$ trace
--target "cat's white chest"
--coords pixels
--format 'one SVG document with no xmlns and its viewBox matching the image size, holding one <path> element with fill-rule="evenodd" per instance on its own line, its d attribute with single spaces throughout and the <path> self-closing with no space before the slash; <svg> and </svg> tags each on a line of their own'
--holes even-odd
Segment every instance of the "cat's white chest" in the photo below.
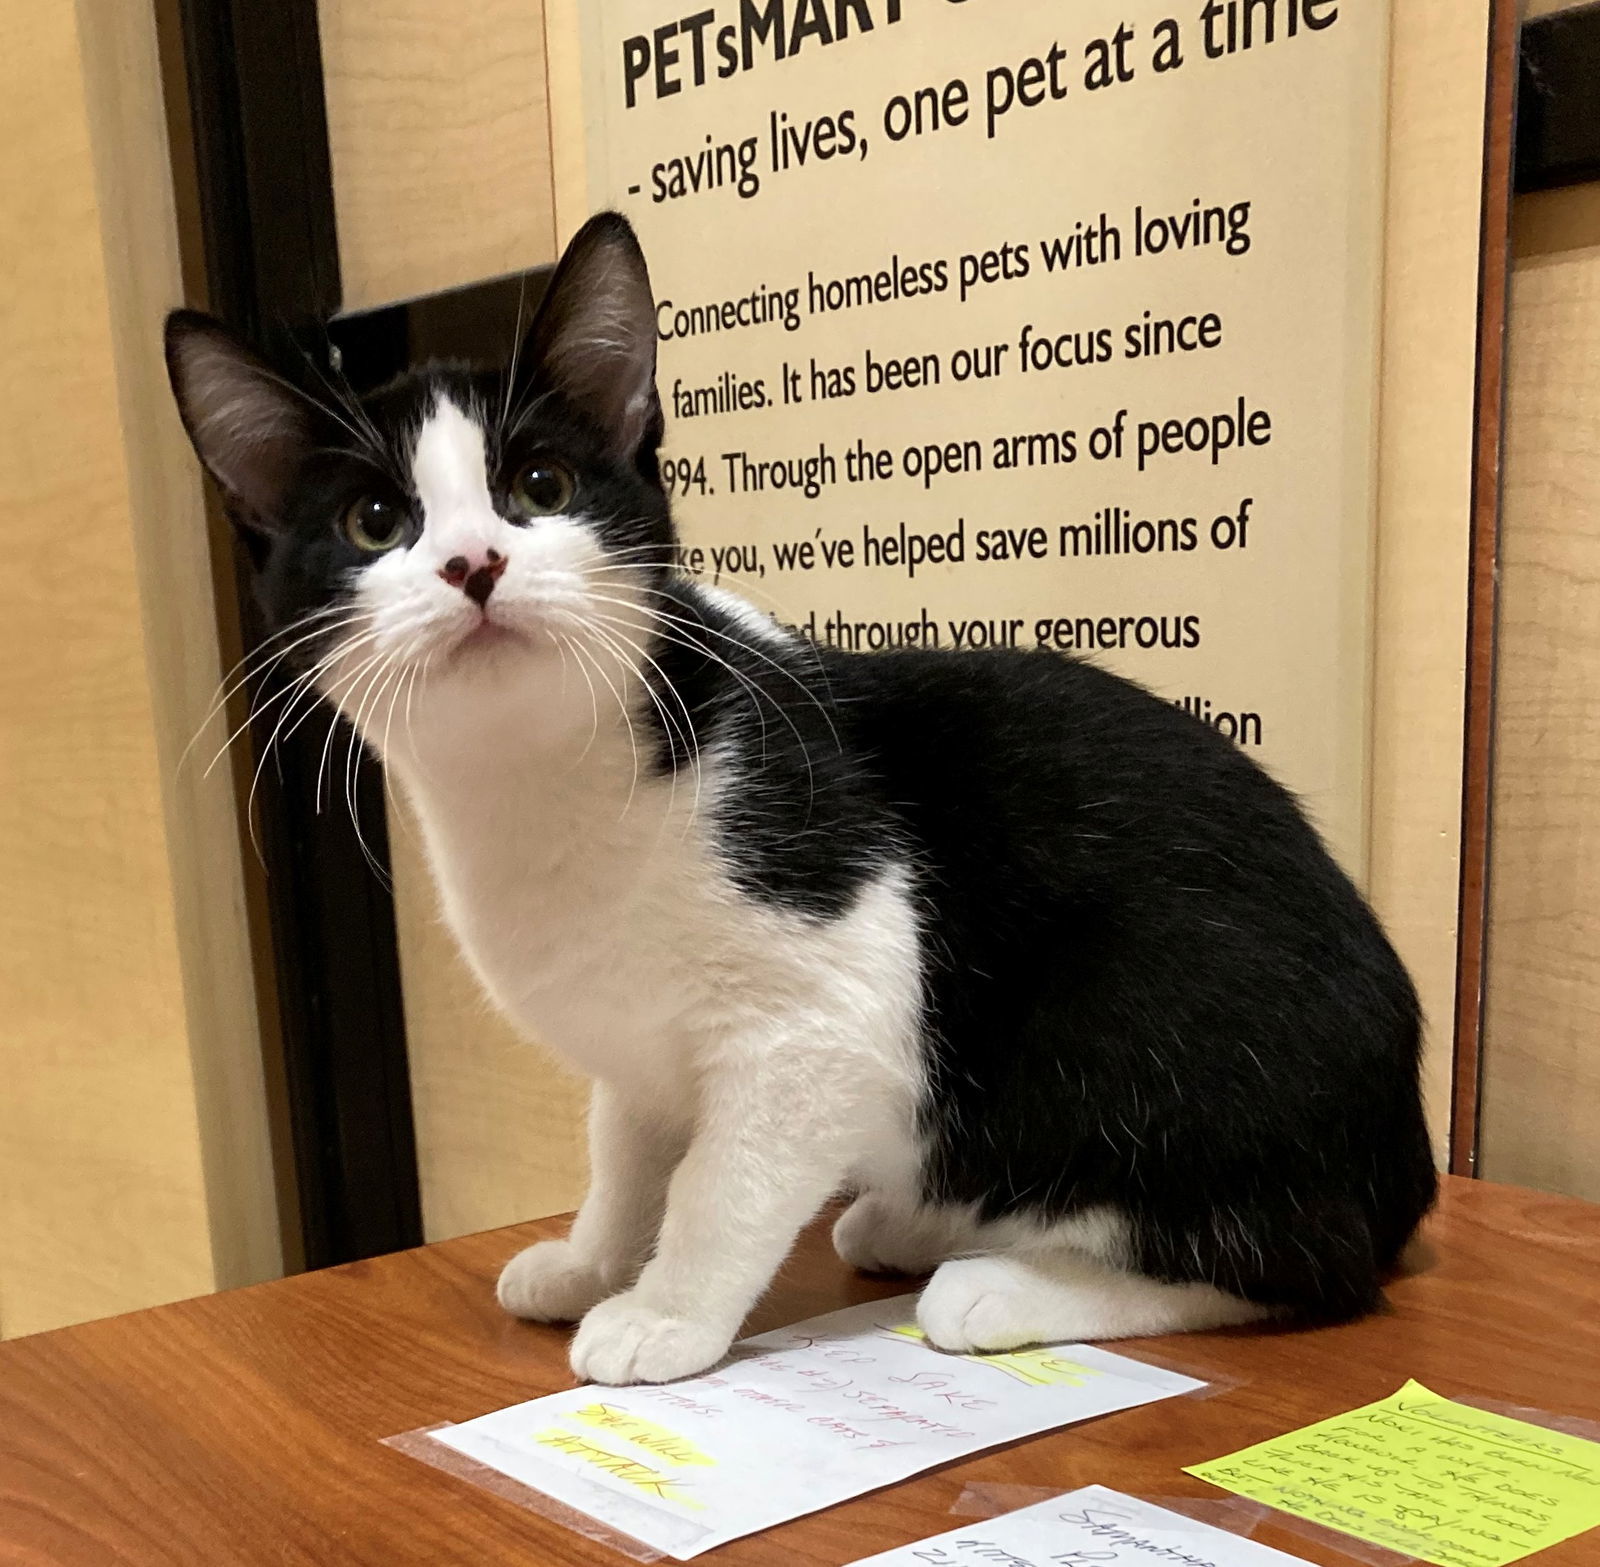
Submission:
<svg viewBox="0 0 1600 1567">
<path fill-rule="evenodd" d="M 759 961 L 752 937 L 764 918 L 733 890 L 704 830 L 704 811 L 718 784 L 713 763 L 702 777 L 633 779 L 631 754 L 533 768 L 489 770 L 473 785 L 444 797 L 437 788 L 415 795 L 445 916 L 491 997 L 520 1028 L 590 1075 L 665 1090 L 683 1081 L 684 1056 L 716 1007 L 717 979 L 748 996 L 757 977 L 732 972 Z"/>
<path fill-rule="evenodd" d="M 917 1165 L 915 1118 L 924 1083 L 919 1049 L 921 944 L 910 868 L 890 861 L 863 883 L 849 907 L 827 918 L 811 917 L 740 890 L 730 860 L 740 852 L 719 805 L 751 798 L 751 783 L 713 741 L 677 779 L 636 773 L 627 731 L 586 729 L 568 748 L 541 752 L 502 729 L 491 746 L 475 724 L 430 732 L 433 748 L 396 761 L 420 820 L 446 920 L 492 999 L 523 1033 L 652 1114 L 684 1123 L 695 1119 L 709 1094 L 739 1099 L 749 1082 L 772 1078 L 795 1082 L 787 1109 L 857 1119 L 865 1128 L 851 1165 L 908 1172 Z"/>
</svg>

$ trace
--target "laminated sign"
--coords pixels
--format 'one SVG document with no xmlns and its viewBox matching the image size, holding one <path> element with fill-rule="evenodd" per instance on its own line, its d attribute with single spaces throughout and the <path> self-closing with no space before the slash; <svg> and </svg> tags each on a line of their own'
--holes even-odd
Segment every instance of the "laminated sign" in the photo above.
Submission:
<svg viewBox="0 0 1600 1567">
<path fill-rule="evenodd" d="M 679 506 L 686 565 L 826 643 L 847 649 L 1020 647 L 1081 655 L 1137 678 L 1244 746 L 1301 795 L 1348 865 L 1362 852 L 1387 6 L 1362 0 L 721 0 L 697 10 L 652 0 L 581 7 L 588 202 L 625 210 L 640 231 L 655 282 L 668 483 Z"/>
</svg>

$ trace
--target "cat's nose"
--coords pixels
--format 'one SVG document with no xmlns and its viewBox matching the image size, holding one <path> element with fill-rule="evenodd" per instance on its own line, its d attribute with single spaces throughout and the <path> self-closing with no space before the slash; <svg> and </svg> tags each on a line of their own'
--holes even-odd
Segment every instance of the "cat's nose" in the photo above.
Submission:
<svg viewBox="0 0 1600 1567">
<path fill-rule="evenodd" d="M 498 580 L 505 571 L 507 559 L 498 551 L 489 547 L 479 560 L 461 554 L 450 558 L 439 571 L 439 576 L 451 586 L 458 587 L 481 608 L 485 604 Z"/>
</svg>

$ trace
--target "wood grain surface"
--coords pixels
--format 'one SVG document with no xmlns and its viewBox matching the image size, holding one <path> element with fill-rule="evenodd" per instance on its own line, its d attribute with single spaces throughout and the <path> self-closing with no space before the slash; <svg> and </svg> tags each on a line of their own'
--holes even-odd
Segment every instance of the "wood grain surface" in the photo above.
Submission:
<svg viewBox="0 0 1600 1567">
<path fill-rule="evenodd" d="M 1392 8 L 1383 318 L 1377 436 L 1379 476 L 1374 571 L 1373 678 L 1368 893 L 1417 984 L 1429 1026 L 1424 1071 L 1430 1123 L 1441 1164 L 1446 1156 L 1451 1105 L 1460 869 L 1464 688 L 1474 424 L 1474 371 L 1478 334 L 1479 266 L 1484 177 L 1485 67 L 1490 21 L 1489 0 L 1411 0 Z"/>
<path fill-rule="evenodd" d="M 4 539 L 13 568 L 0 579 L 0 1108 L 0 1334 L 12 1336 L 277 1274 L 281 1267 L 237 820 L 228 770 L 176 765 L 222 674 L 201 482 L 166 389 L 158 323 L 182 293 L 152 8 L 86 0 L 81 5 L 0 6 L 0 467 L 5 479 Z"/>
<path fill-rule="evenodd" d="M 1593 891 L 1600 868 L 1600 798 L 1594 786 L 1600 755 L 1600 402 L 1600 186 L 1585 186 L 1517 198 L 1510 314 L 1497 652 L 1488 953 L 1481 1122 L 1481 1174 L 1600 1200 L 1600 917 Z"/>
<path fill-rule="evenodd" d="M 555 261 L 542 0 L 320 0 L 319 15 L 345 309 L 366 309 Z"/>
<path fill-rule="evenodd" d="M 498 1265 L 520 1245 L 562 1226 L 545 1221 L 0 1345 L 0 1562 L 9 1567 L 401 1567 L 493 1562 L 501 1567 L 618 1563 L 617 1553 L 381 1445 L 395 1433 L 468 1417 L 570 1385 L 563 1332 L 514 1322 L 496 1308 L 490 1287 Z M 1568 1416 L 1600 1419 L 1600 1206 L 1451 1178 L 1416 1272 L 1392 1286 L 1390 1310 L 1359 1323 L 1312 1332 L 1231 1331 L 1127 1345 L 1216 1384 L 1214 1395 L 1156 1403 L 984 1454 L 717 1550 L 706 1559 L 732 1567 L 840 1564 L 956 1526 L 950 1510 L 969 1482 L 1066 1490 L 1093 1481 L 1155 1499 L 1220 1494 L 1179 1469 L 1385 1395 L 1412 1375 L 1444 1395 L 1476 1395 Z M 831 1254 L 821 1227 L 808 1236 L 751 1326 L 758 1331 L 893 1289 L 854 1278 Z M 1256 1536 L 1319 1564 L 1348 1563 L 1343 1552 L 1269 1525 Z M 1575 1567 L 1600 1561 L 1600 1540 L 1590 1534 L 1541 1555 L 1539 1567 Z"/>
</svg>

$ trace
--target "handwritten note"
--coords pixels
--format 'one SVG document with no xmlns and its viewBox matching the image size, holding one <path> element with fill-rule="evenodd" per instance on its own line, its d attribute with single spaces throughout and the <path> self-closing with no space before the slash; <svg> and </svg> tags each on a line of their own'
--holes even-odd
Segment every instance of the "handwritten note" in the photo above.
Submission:
<svg viewBox="0 0 1600 1567">
<path fill-rule="evenodd" d="M 1412 1380 L 1393 1396 L 1186 1471 L 1222 1488 L 1443 1567 L 1500 1567 L 1600 1524 L 1600 1444 L 1445 1400 Z"/>
<path fill-rule="evenodd" d="M 713 1374 L 662 1387 L 582 1388 L 533 1400 L 433 1433 L 434 1439 L 679 1560 L 982 1449 L 1067 1424 L 1194 1390 L 1202 1382 L 1090 1346 L 1078 1345 L 993 1356 L 946 1356 L 927 1346 L 911 1324 L 913 1299 L 905 1297 L 848 1309 L 741 1342 L 731 1363 Z"/>
<path fill-rule="evenodd" d="M 1088 1486 L 1041 1503 L 862 1560 L 853 1567 L 996 1567 L 1054 1567 L 1058 1564 L 1092 1564 L 1096 1567 L 1149 1567 L 1154 1562 L 1176 1567 L 1306 1567 L 1301 1559 L 1100 1486 Z"/>
</svg>

